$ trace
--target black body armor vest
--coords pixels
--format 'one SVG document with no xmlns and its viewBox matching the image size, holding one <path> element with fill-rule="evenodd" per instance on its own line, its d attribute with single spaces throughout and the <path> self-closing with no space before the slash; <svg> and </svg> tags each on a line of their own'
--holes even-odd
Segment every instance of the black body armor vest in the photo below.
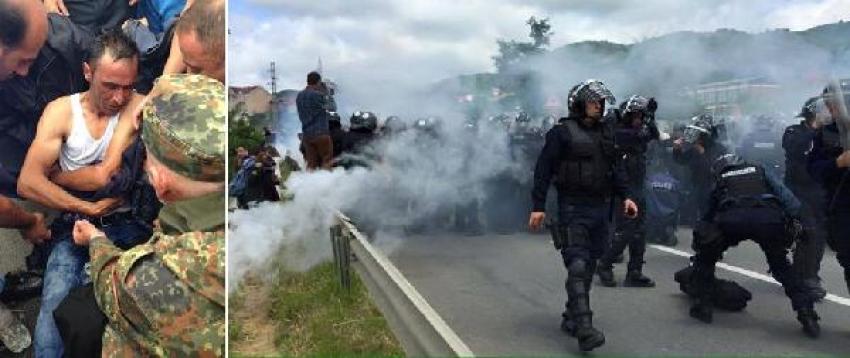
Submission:
<svg viewBox="0 0 850 358">
<path fill-rule="evenodd" d="M 569 138 L 569 147 L 559 166 L 557 174 L 557 184 L 560 192 L 573 196 L 608 196 L 612 188 L 612 170 L 615 159 L 615 150 L 613 133 L 607 125 L 601 123 L 599 130 L 588 129 L 584 128 L 575 120 L 567 120 L 562 123 L 566 128 Z"/>
</svg>

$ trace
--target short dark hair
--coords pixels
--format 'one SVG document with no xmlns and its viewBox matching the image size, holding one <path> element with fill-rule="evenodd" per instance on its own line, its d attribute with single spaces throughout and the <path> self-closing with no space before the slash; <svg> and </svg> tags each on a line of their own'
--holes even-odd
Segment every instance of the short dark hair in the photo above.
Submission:
<svg viewBox="0 0 850 358">
<path fill-rule="evenodd" d="M 108 53 L 116 60 L 127 59 L 138 59 L 140 55 L 138 48 L 133 40 L 120 29 L 113 29 L 105 32 L 97 37 L 94 42 L 87 61 L 90 67 L 94 68 L 99 60 Z"/>
<path fill-rule="evenodd" d="M 0 45 L 10 49 L 15 49 L 20 46 L 25 36 L 28 26 L 27 22 L 24 18 L 24 14 L 20 6 L 14 5 L 7 0 L 0 0 L 0 28 Z"/>
<path fill-rule="evenodd" d="M 307 74 L 307 81 L 308 85 L 314 85 L 318 84 L 321 80 L 321 76 L 318 72 L 314 71 L 311 72 Z"/>
<path fill-rule="evenodd" d="M 225 40 L 226 36 L 225 23 L 225 2 L 222 0 L 202 0 L 200 1 L 195 1 L 179 18 L 177 26 L 177 33 L 181 33 L 193 32 L 205 50 L 217 53 L 221 55 L 223 60 L 225 49 Z"/>
</svg>

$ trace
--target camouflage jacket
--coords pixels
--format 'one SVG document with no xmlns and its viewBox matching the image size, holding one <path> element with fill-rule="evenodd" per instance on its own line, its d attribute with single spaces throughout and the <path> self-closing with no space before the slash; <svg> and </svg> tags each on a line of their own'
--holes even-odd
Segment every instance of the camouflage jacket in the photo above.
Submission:
<svg viewBox="0 0 850 358">
<path fill-rule="evenodd" d="M 146 357 L 150 356 L 187 357 L 223 357 L 225 344 L 225 284 L 224 231 L 211 232 L 191 232 L 175 236 L 155 233 L 149 242 L 126 251 L 118 250 L 107 237 L 97 236 L 90 241 L 91 269 L 96 299 L 109 322 L 103 337 L 103 357 Z"/>
</svg>

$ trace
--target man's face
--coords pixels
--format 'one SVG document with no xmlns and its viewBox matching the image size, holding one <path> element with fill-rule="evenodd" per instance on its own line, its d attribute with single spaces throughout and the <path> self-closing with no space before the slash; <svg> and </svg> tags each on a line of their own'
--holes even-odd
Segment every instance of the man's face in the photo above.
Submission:
<svg viewBox="0 0 850 358">
<path fill-rule="evenodd" d="M 0 46 L 0 81 L 6 81 L 14 75 L 23 76 L 27 75 L 39 52 L 43 46 L 47 38 L 47 18 L 45 13 L 43 7 L 34 7 L 31 9 L 25 9 L 25 16 L 27 17 L 28 29 L 23 40 L 18 47 L 13 49 Z"/>
<path fill-rule="evenodd" d="M 209 51 L 205 48 L 198 39 L 194 31 L 187 31 L 179 34 L 178 38 L 181 54 L 182 52 L 184 64 L 187 66 L 187 72 L 195 74 L 202 74 L 220 81 L 224 83 L 225 73 L 224 59 L 217 54 Z"/>
<path fill-rule="evenodd" d="M 602 104 L 600 100 L 590 100 L 585 102 L 586 116 L 593 119 L 597 119 L 601 118 L 602 114 Z"/>
<path fill-rule="evenodd" d="M 84 64 L 84 70 L 86 78 L 90 83 L 91 98 L 99 113 L 107 115 L 114 115 L 120 112 L 131 100 L 134 92 L 133 87 L 137 77 L 138 63 L 138 58 L 114 60 L 111 54 L 107 53 L 99 59 L 94 69 L 88 64 Z"/>
<path fill-rule="evenodd" d="M 630 125 L 634 128 L 639 128 L 642 126 L 643 122 L 643 114 L 639 112 L 632 112 L 629 114 L 630 118 Z"/>
</svg>

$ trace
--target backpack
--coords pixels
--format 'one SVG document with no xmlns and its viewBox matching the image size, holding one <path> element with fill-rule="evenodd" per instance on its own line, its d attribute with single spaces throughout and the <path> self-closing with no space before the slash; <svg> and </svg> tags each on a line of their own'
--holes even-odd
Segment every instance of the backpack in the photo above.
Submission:
<svg viewBox="0 0 850 358">
<path fill-rule="evenodd" d="M 255 163 L 255 159 L 252 157 L 247 157 L 243 162 L 236 174 L 234 180 L 230 183 L 229 188 L 229 195 L 236 197 L 243 195 L 245 191 L 247 184 L 247 179 L 249 172 L 253 167 Z"/>
</svg>

